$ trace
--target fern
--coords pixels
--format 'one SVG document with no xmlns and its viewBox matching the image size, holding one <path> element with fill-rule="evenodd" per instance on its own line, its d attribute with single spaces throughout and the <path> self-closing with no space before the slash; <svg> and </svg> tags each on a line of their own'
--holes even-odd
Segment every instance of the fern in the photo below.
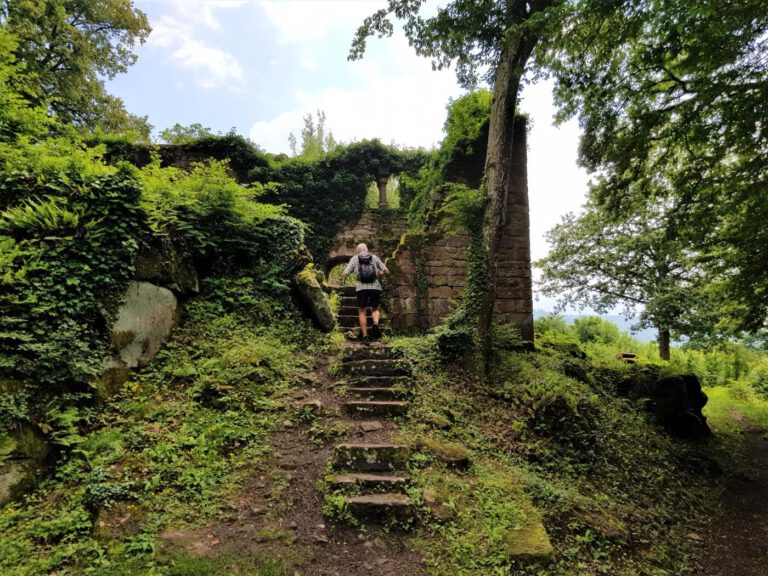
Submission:
<svg viewBox="0 0 768 576">
<path fill-rule="evenodd" d="M 0 215 L 0 234 L 6 234 L 12 236 L 29 236 L 39 234 L 47 235 L 56 234 L 64 234 L 74 232 L 78 228 L 80 221 L 80 215 L 66 208 L 64 199 L 49 196 L 42 200 L 31 199 L 24 201 L 21 205 L 10 207 Z"/>
</svg>

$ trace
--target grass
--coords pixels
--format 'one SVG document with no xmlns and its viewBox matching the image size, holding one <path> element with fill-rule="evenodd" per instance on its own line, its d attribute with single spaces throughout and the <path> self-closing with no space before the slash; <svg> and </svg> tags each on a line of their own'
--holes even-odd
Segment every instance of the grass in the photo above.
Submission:
<svg viewBox="0 0 768 576">
<path fill-rule="evenodd" d="M 712 459 L 736 466 L 743 427 L 734 414 L 754 428 L 768 433 L 768 401 L 743 383 L 707 388 L 710 400 L 705 412 L 719 440 L 698 444 L 675 439 L 652 423 L 638 406 L 616 396 L 609 374 L 630 368 L 616 361 L 617 348 L 604 344 L 585 346 L 591 360 L 581 360 L 567 341 L 533 353 L 500 351 L 492 385 L 484 386 L 467 366 L 443 364 L 432 337 L 392 338 L 414 367 L 410 416 L 400 421 L 396 440 L 416 448 L 409 462 L 413 483 L 408 492 L 424 512 L 424 524 L 412 537 L 433 576 L 493 575 L 542 576 L 667 576 L 691 574 L 689 533 L 708 516 L 723 484 L 707 475 Z M 341 335 L 318 336 L 290 312 L 290 303 L 256 293 L 248 280 L 208 285 L 206 295 L 189 303 L 187 320 L 149 368 L 139 371 L 86 428 L 72 427 L 73 447 L 37 492 L 0 510 L 0 573 L 12 576 L 91 574 L 109 576 L 181 576 L 237 573 L 250 576 L 293 576 L 300 558 L 223 554 L 200 558 L 160 537 L 166 530 L 194 530 L 232 512 L 228 507 L 254 470 L 264 476 L 273 510 L 285 510 L 286 477 L 268 467 L 270 434 L 286 419 L 302 420 L 316 444 L 331 442 L 347 433 L 344 426 L 321 421 L 309 410 L 299 413 L 289 407 L 292 392 L 318 355 L 341 346 Z M 263 528 L 258 537 L 274 545 L 290 546 L 292 534 L 280 528 Z M 330 516 L 345 517 L 342 501 L 332 493 L 324 503 Z M 469 467 L 452 466 L 453 461 L 466 459 Z"/>
<path fill-rule="evenodd" d="M 709 399 L 704 411 L 710 425 L 715 433 L 722 435 L 740 434 L 745 426 L 768 434 L 768 399 L 755 393 L 753 389 L 745 385 L 735 385 L 704 388 Z"/>
<path fill-rule="evenodd" d="M 667 433 L 655 426 L 637 406 L 615 396 L 612 385 L 597 377 L 592 365 L 565 352 L 547 349 L 534 353 L 501 352 L 493 384 L 486 388 L 460 365 L 442 366 L 430 337 L 393 339 L 415 365 L 414 394 L 410 418 L 401 424 L 398 440 L 413 445 L 464 446 L 472 456 L 469 470 L 452 469 L 426 451 L 416 453 L 411 462 L 417 486 L 430 494 L 443 517 L 430 519 L 415 542 L 433 575 L 501 574 L 563 576 L 634 576 L 641 573 L 655 576 L 690 573 L 688 531 L 707 514 L 720 486 L 701 473 L 701 462 L 708 460 L 708 448 L 669 437 Z M 541 517 L 555 551 L 547 564 L 536 552 L 543 544 L 541 531 L 534 528 Z M 586 382 L 568 376 L 577 361 L 587 376 Z M 616 356 L 604 351 L 601 375 Z"/>
</svg>

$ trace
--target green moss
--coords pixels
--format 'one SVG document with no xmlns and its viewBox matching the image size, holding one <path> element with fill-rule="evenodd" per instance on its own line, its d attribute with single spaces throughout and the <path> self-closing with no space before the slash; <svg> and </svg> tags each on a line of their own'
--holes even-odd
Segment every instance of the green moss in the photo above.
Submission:
<svg viewBox="0 0 768 576">
<path fill-rule="evenodd" d="M 44 460 L 50 452 L 51 448 L 45 437 L 37 430 L 27 425 L 22 425 L 12 432 L 11 435 L 16 444 L 16 452 L 28 458 L 38 461 Z"/>
<path fill-rule="evenodd" d="M 437 439 L 428 437 L 421 440 L 419 444 L 444 461 L 451 462 L 459 461 L 463 460 L 468 461 L 471 455 L 470 451 L 465 447 L 460 444 L 453 442 L 447 442 Z"/>
<path fill-rule="evenodd" d="M 542 521 L 541 514 L 532 507 L 524 507 L 523 512 L 525 519 L 521 527 L 509 533 L 505 550 L 511 560 L 528 561 L 549 561 L 553 559 L 554 549 Z"/>
</svg>

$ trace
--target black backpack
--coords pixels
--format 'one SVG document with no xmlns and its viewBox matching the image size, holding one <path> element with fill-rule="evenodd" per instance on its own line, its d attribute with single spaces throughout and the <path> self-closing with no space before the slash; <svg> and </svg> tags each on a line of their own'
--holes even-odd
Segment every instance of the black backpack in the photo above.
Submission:
<svg viewBox="0 0 768 576">
<path fill-rule="evenodd" d="M 373 260 L 372 254 L 368 253 L 358 255 L 358 281 L 362 283 L 373 283 L 376 279 L 376 269 Z"/>
</svg>

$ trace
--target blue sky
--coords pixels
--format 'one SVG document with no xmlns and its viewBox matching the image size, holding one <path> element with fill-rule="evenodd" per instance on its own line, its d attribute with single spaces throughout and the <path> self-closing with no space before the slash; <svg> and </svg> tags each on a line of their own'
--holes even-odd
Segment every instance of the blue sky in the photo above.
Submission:
<svg viewBox="0 0 768 576">
<path fill-rule="evenodd" d="M 154 30 L 145 44 L 136 48 L 139 60 L 128 72 L 107 83 L 109 91 L 123 99 L 129 112 L 147 116 L 157 131 L 177 123 L 199 123 L 221 133 L 233 128 L 270 152 L 289 152 L 288 135 L 301 132 L 303 115 L 322 109 L 327 115 L 326 125 L 341 142 L 372 138 L 409 147 L 433 147 L 441 141 L 446 104 L 464 92 L 457 84 L 453 70 L 432 71 L 430 61 L 416 56 L 400 31 L 392 39 L 370 39 L 364 60 L 350 63 L 346 59 L 353 34 L 364 18 L 385 4 L 382 0 L 134 0 L 135 6 L 146 13 Z M 543 235 L 567 212 L 577 210 L 584 200 L 588 177 L 575 163 L 579 129 L 575 121 L 554 128 L 551 85 L 544 83 L 523 88 L 521 108 L 533 118 L 529 142 L 529 187 L 531 202 L 532 258 L 543 257 L 549 250 Z M 534 305 L 548 309 L 551 303 L 542 299 Z M 434 10 L 437 3 L 429 0 L 426 10 Z"/>
</svg>

